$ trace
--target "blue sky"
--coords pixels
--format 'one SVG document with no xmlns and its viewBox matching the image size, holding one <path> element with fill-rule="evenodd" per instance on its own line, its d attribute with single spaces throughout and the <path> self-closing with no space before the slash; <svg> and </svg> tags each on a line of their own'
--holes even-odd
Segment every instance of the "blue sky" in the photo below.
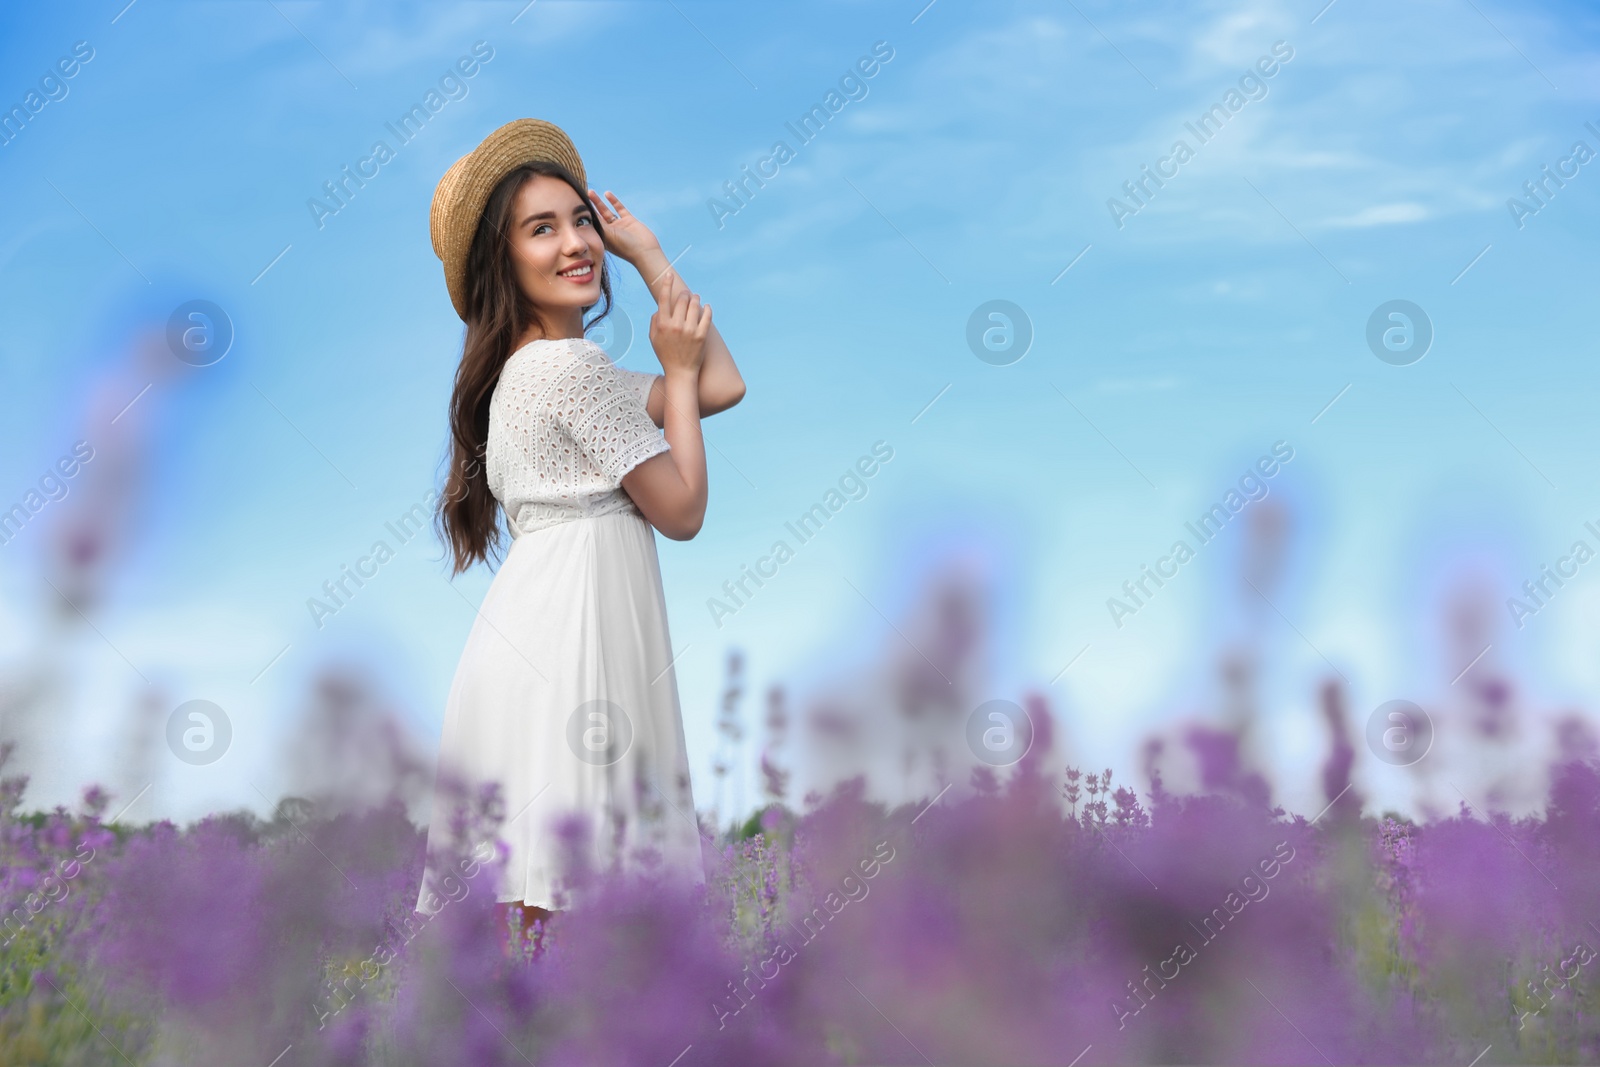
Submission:
<svg viewBox="0 0 1600 1067">
<path fill-rule="evenodd" d="M 1313 695 L 1330 667 L 1346 677 L 1356 724 L 1387 699 L 1412 698 L 1449 720 L 1462 666 L 1441 641 L 1441 602 L 1462 576 L 1483 575 L 1500 629 L 1477 667 L 1517 676 L 1530 753 L 1549 740 L 1543 716 L 1596 702 L 1600 577 L 1585 569 L 1518 631 L 1503 602 L 1598 520 L 1593 302 L 1600 161 L 1584 164 L 1522 225 L 1506 204 L 1584 143 L 1600 151 L 1599 16 L 1575 3 L 1173 3 L 1137 12 L 1113 4 L 468 2 L 458 4 L 109 2 L 8 10 L 0 19 L 0 104 L 10 109 L 83 40 L 94 54 L 0 151 L 0 361 L 6 380 L 0 491 L 9 507 L 79 438 L 95 440 L 94 396 L 138 396 L 142 383 L 105 380 L 131 322 L 201 297 L 224 308 L 236 333 L 227 357 L 139 400 L 150 437 L 149 490 L 113 593 L 59 655 L 74 680 L 35 799 L 69 800 L 82 780 L 112 776 L 125 710 L 154 685 L 168 703 L 203 697 L 230 709 L 235 749 L 215 766 L 165 768 L 142 813 L 187 817 L 282 787 L 275 754 L 319 664 L 349 656 L 371 665 L 424 746 L 435 744 L 451 673 L 491 574 L 482 568 L 447 584 L 437 544 L 411 543 L 321 631 L 304 603 L 435 484 L 443 456 L 446 400 L 462 336 L 428 240 L 428 201 L 443 169 L 504 121 L 533 114 L 568 131 L 597 186 L 620 194 L 710 304 L 750 387 L 744 404 L 705 423 L 713 491 L 703 534 L 687 544 L 658 539 L 698 801 L 709 804 L 714 712 L 727 648 L 746 654 L 749 721 L 771 682 L 824 691 L 907 641 L 898 629 L 928 567 L 955 554 L 993 582 L 984 698 L 1044 691 L 1055 705 L 1062 758 L 1132 776 L 1144 734 L 1216 705 L 1216 645 L 1237 624 L 1260 628 L 1269 714 L 1254 744 L 1290 807 L 1320 807 L 1311 775 L 1326 746 Z M 1291 509 L 1293 538 L 1269 615 L 1239 606 L 1236 525 L 1117 627 L 1107 604 L 1279 440 L 1294 453 L 1267 485 Z M 880 440 L 895 456 L 749 605 L 717 627 L 705 603 Z M 370 148 L 479 41 L 494 54 L 337 213 L 318 224 L 306 202 Z M 36 655 L 43 521 L 0 549 L 0 636 L 14 665 Z M 1378 359 L 1364 338 L 1373 310 L 1397 298 L 1421 306 L 1435 333 L 1426 357 L 1402 367 Z M 973 310 L 994 299 L 1020 306 L 1033 332 L 1026 356 L 1004 365 L 978 358 L 965 339 Z M 788 129 L 880 43 L 890 57 L 808 144 Z M 710 202 L 782 138 L 794 155 L 721 226 Z M 616 290 L 638 333 L 622 365 L 649 368 L 646 290 L 626 276 Z M 1148 164 L 1171 175 L 1121 226 L 1109 204 Z M 1403 806 L 1415 783 L 1366 760 L 1362 789 Z M 1249 95 L 1204 144 L 1188 128 L 1242 81 Z M 1250 82 L 1275 45 L 1293 56 Z M 1160 165 L 1183 137 L 1193 158 Z"/>
</svg>

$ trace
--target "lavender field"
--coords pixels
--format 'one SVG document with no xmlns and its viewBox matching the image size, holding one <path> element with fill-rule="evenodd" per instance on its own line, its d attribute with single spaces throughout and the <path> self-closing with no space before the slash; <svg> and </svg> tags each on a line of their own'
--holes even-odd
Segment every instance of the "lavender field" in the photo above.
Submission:
<svg viewBox="0 0 1600 1067">
<path fill-rule="evenodd" d="M 1028 757 L 1002 775 L 980 768 L 961 791 L 891 810 L 865 800 L 857 778 L 794 811 L 773 803 L 743 828 L 705 832 L 706 892 L 642 876 L 569 868 L 583 901 L 534 932 L 496 924 L 488 883 L 497 862 L 488 842 L 501 813 L 492 794 L 456 798 L 452 824 L 463 847 L 434 918 L 414 913 L 424 838 L 397 801 L 336 813 L 287 797 L 271 821 L 223 812 L 188 826 L 106 824 L 107 794 L 89 789 L 77 811 L 28 812 L 25 777 L 5 777 L 0 811 L 5 939 L 0 952 L 0 1061 L 9 1064 L 638 1064 L 1507 1063 L 1594 1062 L 1600 1047 L 1592 1000 L 1600 907 L 1600 767 L 1591 756 L 1557 764 L 1544 813 L 1515 820 L 1470 808 L 1420 824 L 1360 810 L 1338 686 L 1322 693 L 1334 740 L 1322 775 L 1329 806 L 1308 816 L 1265 805 L 1224 733 L 1203 745 L 1208 791 L 1176 797 L 1156 777 L 1133 785 Z M 1033 700 L 1033 719 L 1049 724 L 1048 708 Z"/>
<path fill-rule="evenodd" d="M 282 763 L 289 789 L 260 797 L 270 820 L 242 807 L 180 824 L 123 818 L 173 765 L 161 753 L 162 701 L 120 711 L 135 739 L 112 766 L 121 780 L 46 811 L 29 806 L 29 773 L 62 769 L 68 750 L 45 742 L 50 676 L 10 683 L 12 740 L 0 745 L 0 1064 L 303 1065 L 428 1064 L 653 1065 L 1255 1063 L 1571 1063 L 1600 1061 L 1600 1034 L 1591 1005 L 1600 929 L 1600 746 L 1585 714 L 1561 704 L 1547 713 L 1483 646 L 1494 637 L 1495 606 L 1461 582 L 1445 600 L 1446 678 L 1424 746 L 1401 759 L 1371 732 L 1383 709 L 1361 708 L 1336 667 L 1305 710 L 1268 695 L 1269 597 L 1278 595 L 1291 522 L 1265 503 L 1245 530 L 1235 577 L 1215 614 L 1244 621 L 1214 648 L 1217 670 L 1128 752 L 1102 751 L 1084 734 L 1095 709 L 1024 695 L 1029 744 L 992 766 L 960 727 L 982 709 L 993 616 L 982 582 L 937 570 L 868 672 L 799 693 L 769 688 L 757 752 L 742 749 L 743 654 L 729 650 L 712 779 L 695 782 L 706 887 L 584 866 L 586 826 L 567 825 L 569 907 L 531 931 L 494 906 L 505 810 L 497 795 L 439 783 L 430 814 L 452 828 L 433 916 L 416 912 L 427 837 L 417 818 L 433 769 L 376 682 L 332 656 L 320 667 Z M 1263 731 L 1298 718 L 1320 745 L 1311 804 L 1290 812 L 1277 799 L 1297 786 Z M 98 549 L 80 551 L 69 524 L 60 538 L 58 582 L 92 604 L 114 570 Z M 47 642 L 63 648 L 85 618 L 62 610 L 38 621 Z M 740 764 L 760 768 L 757 802 L 736 789 Z M 1410 794 L 1409 817 L 1375 797 Z"/>
</svg>

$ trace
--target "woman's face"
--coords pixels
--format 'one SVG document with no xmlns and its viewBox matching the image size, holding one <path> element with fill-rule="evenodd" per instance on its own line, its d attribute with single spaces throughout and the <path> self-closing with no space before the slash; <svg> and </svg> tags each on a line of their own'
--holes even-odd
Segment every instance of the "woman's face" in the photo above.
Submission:
<svg viewBox="0 0 1600 1067">
<path fill-rule="evenodd" d="M 555 177 L 538 174 L 524 184 L 513 201 L 509 239 L 513 266 L 520 287 L 540 309 L 571 309 L 576 313 L 601 301 L 600 279 L 604 263 L 604 243 L 594 221 L 593 208 L 568 185 Z"/>
</svg>

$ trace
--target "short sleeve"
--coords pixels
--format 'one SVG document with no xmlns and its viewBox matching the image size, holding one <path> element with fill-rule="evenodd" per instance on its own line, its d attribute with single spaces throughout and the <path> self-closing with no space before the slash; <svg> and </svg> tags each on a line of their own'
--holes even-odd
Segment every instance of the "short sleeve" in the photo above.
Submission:
<svg viewBox="0 0 1600 1067">
<path fill-rule="evenodd" d="M 617 367 L 617 372 L 632 389 L 638 397 L 641 405 L 645 406 L 648 413 L 648 403 L 649 395 L 658 374 Z"/>
<path fill-rule="evenodd" d="M 623 476 L 648 458 L 669 450 L 668 442 L 650 418 L 637 385 L 615 366 L 602 348 L 586 340 L 580 340 L 571 348 L 571 357 L 548 393 L 551 414 L 555 421 L 592 460 L 608 481 L 619 487 Z M 640 372 L 625 372 L 647 377 Z"/>
</svg>

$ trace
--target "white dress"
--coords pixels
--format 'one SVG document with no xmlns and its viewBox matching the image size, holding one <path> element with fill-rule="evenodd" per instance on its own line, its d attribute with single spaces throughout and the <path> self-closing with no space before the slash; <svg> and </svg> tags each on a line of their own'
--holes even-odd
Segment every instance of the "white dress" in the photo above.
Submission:
<svg viewBox="0 0 1600 1067">
<path fill-rule="evenodd" d="M 651 870 L 704 883 L 700 845 L 654 531 L 620 485 L 623 474 L 670 447 L 644 406 L 655 375 L 617 368 L 599 345 L 580 339 L 536 340 L 511 354 L 492 395 L 485 463 L 489 488 L 503 508 L 513 540 L 472 625 L 448 695 L 439 754 L 439 783 L 449 774 L 474 785 L 497 780 L 502 786 L 504 820 L 497 835 L 509 848 L 509 862 L 494 899 L 554 909 L 572 906 L 577 897 L 562 881 L 557 819 L 578 813 L 590 828 L 584 853 L 591 869 Z M 436 789 L 425 876 L 416 910 L 432 915 L 451 895 L 437 889 L 439 849 L 449 841 L 451 819 L 444 790 Z M 457 844 L 485 856 L 483 841 Z"/>
</svg>

